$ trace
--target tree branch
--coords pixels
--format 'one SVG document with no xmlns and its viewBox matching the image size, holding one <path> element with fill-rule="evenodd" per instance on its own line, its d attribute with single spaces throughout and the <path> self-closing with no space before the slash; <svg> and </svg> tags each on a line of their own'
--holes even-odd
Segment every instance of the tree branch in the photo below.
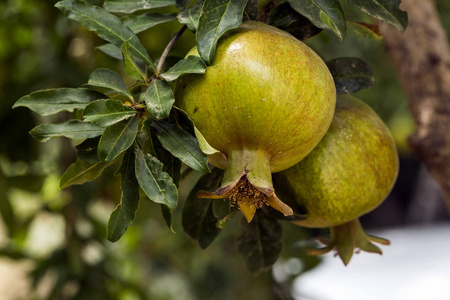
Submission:
<svg viewBox="0 0 450 300">
<path fill-rule="evenodd" d="M 433 176 L 441 186 L 447 206 L 450 213 L 450 47 L 444 30 L 439 20 L 434 1 L 430 0 L 403 0 L 401 8 L 408 12 L 409 22 L 406 31 L 402 34 L 385 24 L 378 22 L 380 29 L 385 41 L 385 47 L 395 66 L 408 99 L 408 103 L 417 127 L 416 131 L 409 141 L 415 151 L 425 163 Z"/>
</svg>

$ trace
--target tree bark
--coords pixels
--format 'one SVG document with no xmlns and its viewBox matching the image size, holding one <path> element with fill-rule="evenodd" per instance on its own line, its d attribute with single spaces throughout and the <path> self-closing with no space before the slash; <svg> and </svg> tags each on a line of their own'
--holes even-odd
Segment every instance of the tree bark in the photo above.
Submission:
<svg viewBox="0 0 450 300">
<path fill-rule="evenodd" d="M 450 213 L 450 49 L 446 34 L 439 20 L 434 1 L 430 0 L 404 0 L 400 7 L 408 12 L 409 22 L 407 29 L 403 34 L 383 23 L 377 22 L 385 41 L 385 47 L 395 66 L 401 82 L 408 99 L 408 103 L 417 127 L 416 132 L 411 136 L 409 141 L 413 149 L 426 164 L 430 172 L 440 185 L 449 211 Z"/>
</svg>

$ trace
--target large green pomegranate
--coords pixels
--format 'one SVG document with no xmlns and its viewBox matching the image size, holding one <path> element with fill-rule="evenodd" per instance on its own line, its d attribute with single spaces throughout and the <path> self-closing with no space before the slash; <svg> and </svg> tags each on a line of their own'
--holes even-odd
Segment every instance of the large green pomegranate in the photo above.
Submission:
<svg viewBox="0 0 450 300">
<path fill-rule="evenodd" d="M 290 35 L 271 26 L 258 22 L 251 21 L 243 23 L 238 29 L 230 31 L 221 38 L 218 44 L 214 63 L 207 68 L 205 75 L 186 74 L 177 80 L 175 87 L 176 105 L 187 112 L 204 138 L 218 153 L 209 156 L 209 162 L 226 171 L 220 188 L 215 193 L 199 193 L 198 197 L 221 198 L 229 197 L 233 198 L 249 222 L 257 208 L 267 204 L 289 216 L 293 211 L 275 196 L 270 173 L 281 171 L 294 165 L 306 156 L 318 143 L 329 127 L 334 111 L 336 94 L 333 79 L 325 64 L 317 54 L 304 44 Z M 199 55 L 194 48 L 188 55 Z"/>
<path fill-rule="evenodd" d="M 275 186 L 280 192 L 281 199 L 291 205 L 297 213 L 304 214 L 307 218 L 293 222 L 300 226 L 317 228 L 331 227 L 332 238 L 327 242 L 328 246 L 321 251 L 316 251 L 316 255 L 326 252 L 336 246 L 341 257 L 346 264 L 349 260 L 355 246 L 370 252 L 382 252 L 369 241 L 386 243 L 386 240 L 365 235 L 357 218 L 369 212 L 378 206 L 384 200 L 391 190 L 395 182 L 398 172 L 398 155 L 394 141 L 387 127 L 372 109 L 361 101 L 351 96 L 339 96 L 336 105 L 335 115 L 328 131 L 321 141 L 307 157 L 297 164 L 289 169 L 274 175 Z"/>
</svg>

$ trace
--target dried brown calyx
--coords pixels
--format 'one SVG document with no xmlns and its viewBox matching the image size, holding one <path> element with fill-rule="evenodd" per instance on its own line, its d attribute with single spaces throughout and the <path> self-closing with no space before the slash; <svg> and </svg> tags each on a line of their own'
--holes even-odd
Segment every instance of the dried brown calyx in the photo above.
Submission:
<svg viewBox="0 0 450 300">
<path fill-rule="evenodd" d="M 219 199 L 223 199 L 227 198 L 231 200 L 231 205 L 237 205 L 249 223 L 251 222 L 257 209 L 265 206 L 269 206 L 279 211 L 285 215 L 292 215 L 293 213 L 292 209 L 277 198 L 273 190 L 265 191 L 264 192 L 252 185 L 244 174 L 235 185 L 226 187 L 225 189 L 220 189 L 215 192 L 198 191 L 197 196 L 200 198 Z"/>
</svg>

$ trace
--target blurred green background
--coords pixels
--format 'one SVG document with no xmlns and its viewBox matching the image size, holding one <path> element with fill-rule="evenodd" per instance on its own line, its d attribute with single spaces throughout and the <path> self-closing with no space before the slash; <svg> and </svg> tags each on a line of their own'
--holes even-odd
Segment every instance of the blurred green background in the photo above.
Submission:
<svg viewBox="0 0 450 300">
<path fill-rule="evenodd" d="M 181 208 L 176 211 L 174 228 L 177 233 L 173 235 L 164 223 L 159 206 L 142 200 L 135 222 L 122 239 L 113 245 L 105 239 L 106 223 L 120 196 L 118 178 L 113 175 L 118 166 L 109 167 L 100 179 L 82 186 L 75 186 L 62 191 L 58 189 L 59 176 L 75 159 L 74 143 L 66 139 L 55 139 L 43 144 L 37 143 L 27 133 L 39 123 L 61 121 L 69 118 L 68 114 L 41 118 L 24 108 L 10 109 L 17 99 L 36 90 L 61 87 L 78 87 L 87 82 L 90 73 L 98 67 L 109 68 L 123 75 L 122 63 L 94 49 L 105 42 L 76 23 L 68 20 L 53 6 L 57 1 L 43 0 L 3 0 L 0 5 L 0 276 L 4 281 L 0 286 L 1 299 L 118 299 L 122 300 L 147 299 L 290 299 L 290 286 L 293 279 L 320 263 L 320 259 L 306 256 L 306 247 L 314 245 L 310 237 L 316 233 L 284 223 L 284 244 L 282 256 L 276 264 L 284 275 L 275 279 L 271 271 L 255 276 L 249 273 L 238 254 L 234 240 L 238 222 L 236 218 L 208 249 L 202 250 L 182 232 L 180 217 Z M 376 110 L 393 132 L 401 154 L 401 173 L 393 193 L 385 203 L 362 220 L 367 228 L 405 225 L 412 219 L 408 217 L 415 191 L 410 187 L 418 180 L 420 163 L 408 149 L 407 138 L 415 129 L 393 68 L 383 49 L 382 43 L 351 34 L 342 42 L 325 31 L 306 42 L 326 60 L 348 56 L 361 57 L 373 67 L 376 80 L 375 87 L 355 94 Z M 181 26 L 175 21 L 151 28 L 139 35 L 153 59 L 157 59 L 172 35 Z M 193 34 L 187 31 L 178 42 L 171 55 L 182 57 L 195 43 Z M 450 1 L 438 0 L 437 4 L 442 22 L 450 36 Z M 199 175 L 192 172 L 183 181 L 180 191 L 181 204 Z M 371 21 L 365 16 L 347 7 L 348 19 L 358 21 Z M 447 218 L 446 214 L 435 214 L 433 221 Z M 101 0 L 89 2 L 101 5 Z M 160 11 L 176 12 L 168 8 Z"/>
</svg>

